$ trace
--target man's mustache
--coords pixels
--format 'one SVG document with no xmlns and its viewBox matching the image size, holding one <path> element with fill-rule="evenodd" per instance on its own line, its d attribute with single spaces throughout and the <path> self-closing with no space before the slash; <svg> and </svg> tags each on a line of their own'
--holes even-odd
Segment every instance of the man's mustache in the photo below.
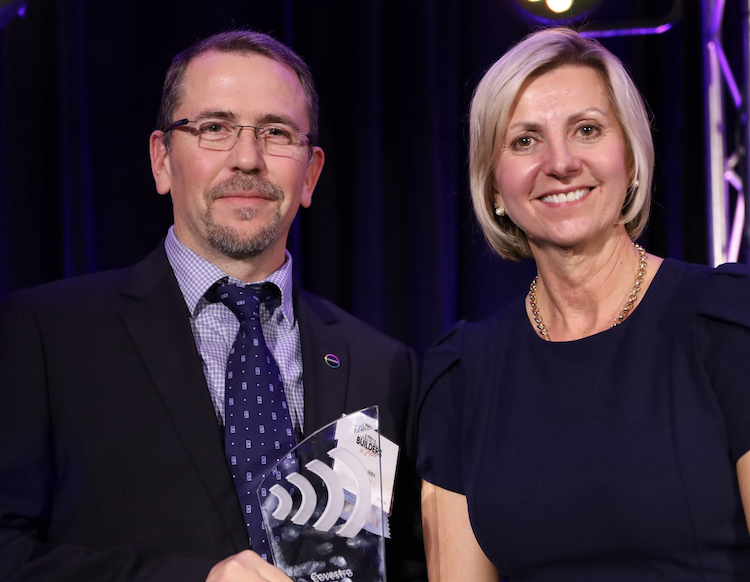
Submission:
<svg viewBox="0 0 750 582">
<path fill-rule="evenodd" d="M 279 187 L 266 179 L 256 175 L 236 174 L 235 175 L 214 187 L 206 192 L 206 200 L 210 202 L 222 197 L 229 196 L 238 191 L 253 191 L 259 194 L 265 198 L 272 201 L 279 201 L 283 200 L 284 196 L 283 190 Z"/>
</svg>

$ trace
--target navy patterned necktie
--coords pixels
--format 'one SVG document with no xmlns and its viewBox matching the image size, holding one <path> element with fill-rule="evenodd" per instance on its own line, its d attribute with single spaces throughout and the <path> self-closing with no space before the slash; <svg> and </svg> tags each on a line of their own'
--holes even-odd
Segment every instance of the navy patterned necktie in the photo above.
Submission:
<svg viewBox="0 0 750 582">
<path fill-rule="evenodd" d="M 279 368 L 266 343 L 259 320 L 260 304 L 278 299 L 279 290 L 275 285 L 268 283 L 260 286 L 221 285 L 210 292 L 233 312 L 240 322 L 240 327 L 227 361 L 225 391 L 225 452 L 243 512 L 252 549 L 270 562 L 270 551 L 256 492 L 260 483 L 274 465 L 295 446 L 295 438 Z"/>
</svg>

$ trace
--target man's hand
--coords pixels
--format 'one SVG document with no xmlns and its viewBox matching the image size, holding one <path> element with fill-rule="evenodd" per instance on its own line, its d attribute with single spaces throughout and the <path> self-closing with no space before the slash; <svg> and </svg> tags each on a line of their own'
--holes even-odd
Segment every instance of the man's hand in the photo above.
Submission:
<svg viewBox="0 0 750 582">
<path fill-rule="evenodd" d="M 279 569 L 264 560 L 253 551 L 246 550 L 222 561 L 212 568 L 206 582 L 292 582 L 289 578 Z"/>
</svg>

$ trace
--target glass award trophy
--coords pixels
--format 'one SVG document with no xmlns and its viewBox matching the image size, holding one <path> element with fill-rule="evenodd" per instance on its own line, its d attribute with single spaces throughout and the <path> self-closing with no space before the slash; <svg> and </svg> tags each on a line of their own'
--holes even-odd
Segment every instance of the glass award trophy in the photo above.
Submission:
<svg viewBox="0 0 750 582">
<path fill-rule="evenodd" d="M 296 582 L 319 582 L 333 580 L 347 582 L 385 582 L 384 537 L 388 536 L 387 514 L 384 510 L 381 462 L 381 439 L 378 428 L 378 407 L 374 406 L 343 417 L 319 430 L 298 445 L 276 465 L 259 486 L 258 497 L 275 565 Z M 386 479 L 389 488 L 385 508 L 389 509 L 395 466 L 395 459 Z M 390 447 L 398 447 L 384 439 Z"/>
</svg>

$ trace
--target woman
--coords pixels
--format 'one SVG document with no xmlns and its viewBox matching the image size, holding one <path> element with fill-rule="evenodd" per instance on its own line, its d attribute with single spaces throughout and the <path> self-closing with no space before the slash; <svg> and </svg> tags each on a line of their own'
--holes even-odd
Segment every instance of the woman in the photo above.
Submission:
<svg viewBox="0 0 750 582">
<path fill-rule="evenodd" d="M 565 28 L 535 32 L 495 63 L 478 85 L 471 107 L 470 179 L 475 212 L 493 250 L 507 259 L 533 256 L 538 272 L 528 294 L 483 323 L 460 323 L 427 354 L 418 426 L 424 527 L 430 580 L 507 580 L 514 582 L 723 581 L 750 580 L 750 543 L 741 496 L 750 503 L 750 393 L 745 366 L 750 354 L 750 278 L 745 267 L 727 266 L 715 270 L 657 258 L 634 243 L 647 221 L 654 154 L 649 124 L 641 97 L 619 61 L 603 47 Z"/>
</svg>

